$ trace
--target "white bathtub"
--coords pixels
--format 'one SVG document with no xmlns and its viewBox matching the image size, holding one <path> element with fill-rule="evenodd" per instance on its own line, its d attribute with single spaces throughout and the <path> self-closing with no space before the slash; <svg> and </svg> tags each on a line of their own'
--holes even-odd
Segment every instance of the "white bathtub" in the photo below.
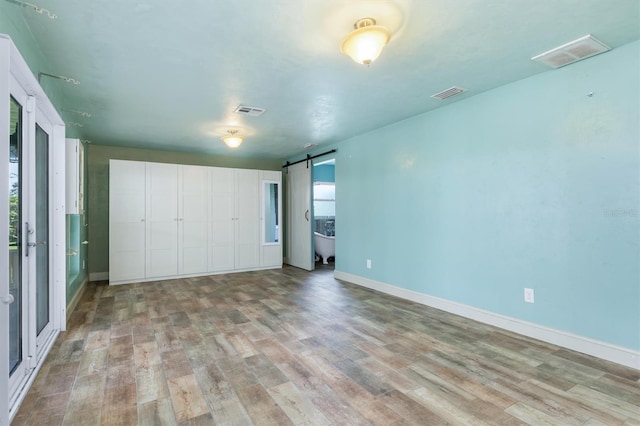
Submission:
<svg viewBox="0 0 640 426">
<path fill-rule="evenodd" d="M 317 255 L 321 256 L 324 264 L 328 264 L 327 258 L 335 256 L 335 237 L 326 236 L 317 232 L 314 232 L 315 251 Z"/>
</svg>

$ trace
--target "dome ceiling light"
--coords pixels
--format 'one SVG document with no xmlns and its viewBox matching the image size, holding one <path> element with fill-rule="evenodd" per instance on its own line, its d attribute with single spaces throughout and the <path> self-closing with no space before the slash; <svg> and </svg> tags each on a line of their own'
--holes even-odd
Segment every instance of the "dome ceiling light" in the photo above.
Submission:
<svg viewBox="0 0 640 426">
<path fill-rule="evenodd" d="M 389 40 L 391 35 L 388 29 L 382 26 L 376 25 L 376 20 L 372 18 L 362 18 L 355 22 L 354 27 L 355 29 L 342 40 L 341 51 L 351 57 L 355 62 L 369 66 L 372 62 L 376 60 Z"/>
<path fill-rule="evenodd" d="M 240 146 L 244 139 L 242 136 L 238 135 L 238 130 L 233 129 L 231 130 L 227 130 L 228 134 L 221 137 L 222 141 L 230 148 L 236 148 Z"/>
</svg>

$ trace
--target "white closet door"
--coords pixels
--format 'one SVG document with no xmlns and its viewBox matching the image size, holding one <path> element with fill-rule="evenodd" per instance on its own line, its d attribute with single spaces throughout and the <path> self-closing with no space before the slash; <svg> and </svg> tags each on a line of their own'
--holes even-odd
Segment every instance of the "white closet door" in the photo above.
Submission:
<svg viewBox="0 0 640 426">
<path fill-rule="evenodd" d="M 237 199 L 236 230 L 236 269 L 254 268 L 259 266 L 260 262 L 259 250 L 260 246 L 260 178 L 258 170 L 237 170 L 237 188 L 236 195 Z"/>
<path fill-rule="evenodd" d="M 177 180 L 177 174 L 178 166 L 174 164 L 147 163 L 146 168 L 146 249 L 146 278 L 151 278 L 169 276 L 174 276 L 178 274 L 178 241 Z"/>
<path fill-rule="evenodd" d="M 109 214 L 110 218 L 109 241 L 109 268 L 110 272 L 109 279 L 115 282 L 125 280 L 136 280 L 145 278 L 145 163 L 132 161 L 111 160 L 109 173 L 110 181 L 110 199 Z"/>
<path fill-rule="evenodd" d="M 235 169 L 221 168 L 209 168 L 210 195 L 209 214 L 209 255 L 208 270 L 211 272 L 231 270 L 235 268 L 235 208 L 234 202 L 235 198 Z"/>
<path fill-rule="evenodd" d="M 178 208 L 179 212 L 178 231 L 178 274 L 191 274 L 207 272 L 208 267 L 207 214 L 208 184 L 208 171 L 207 167 L 191 166 L 180 166 L 179 173 L 179 191 Z"/>
<path fill-rule="evenodd" d="M 314 269 L 312 245 L 311 206 L 311 173 L 312 165 L 307 166 L 306 161 L 289 167 L 286 174 L 287 194 L 287 261 L 290 265 L 298 267 L 309 271 Z"/>
</svg>

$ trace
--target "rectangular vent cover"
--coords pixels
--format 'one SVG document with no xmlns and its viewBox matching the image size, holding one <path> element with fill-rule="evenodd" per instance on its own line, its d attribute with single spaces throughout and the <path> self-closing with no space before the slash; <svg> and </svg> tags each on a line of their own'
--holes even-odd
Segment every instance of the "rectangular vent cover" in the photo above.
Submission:
<svg viewBox="0 0 640 426">
<path fill-rule="evenodd" d="M 457 95 L 466 91 L 466 89 L 454 86 L 450 88 L 442 91 L 438 93 L 431 95 L 432 98 L 443 100 L 451 97 Z"/>
<path fill-rule="evenodd" d="M 553 68 L 558 68 L 593 56 L 611 50 L 608 46 L 595 38 L 591 35 L 587 35 L 580 38 L 540 54 L 531 58 L 532 60 L 537 61 Z"/>
<path fill-rule="evenodd" d="M 244 115 L 253 116 L 257 117 L 258 116 L 262 115 L 266 110 L 262 108 L 252 107 L 243 105 L 239 105 L 233 112 Z"/>
</svg>

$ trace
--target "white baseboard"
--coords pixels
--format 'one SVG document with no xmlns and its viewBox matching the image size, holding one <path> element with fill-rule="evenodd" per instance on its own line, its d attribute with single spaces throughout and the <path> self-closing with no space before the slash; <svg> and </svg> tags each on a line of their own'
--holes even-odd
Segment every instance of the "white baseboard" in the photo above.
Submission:
<svg viewBox="0 0 640 426">
<path fill-rule="evenodd" d="M 66 309 L 66 317 L 67 321 L 68 321 L 72 313 L 75 309 L 78 303 L 85 291 L 88 283 L 88 279 L 86 278 L 82 283 L 74 296 L 67 306 Z"/>
<path fill-rule="evenodd" d="M 629 367 L 640 370 L 640 351 L 634 350 L 566 332 L 484 310 L 474 307 L 436 297 L 340 271 L 336 270 L 334 274 L 335 278 L 438 309 L 533 338 L 593 356 Z"/>
<path fill-rule="evenodd" d="M 148 278 L 142 278 L 131 280 L 110 281 L 108 285 L 120 285 L 136 283 L 153 282 L 189 278 L 195 278 L 199 277 L 246 272 L 265 271 L 263 270 L 281 269 L 283 265 L 277 265 L 273 266 L 266 266 L 254 268 L 235 269 L 231 270 L 212 271 L 200 273 L 178 275 Z"/>
<path fill-rule="evenodd" d="M 107 272 L 95 272 L 89 274 L 89 281 L 93 282 L 96 281 L 104 281 L 109 279 L 109 273 Z"/>
</svg>

